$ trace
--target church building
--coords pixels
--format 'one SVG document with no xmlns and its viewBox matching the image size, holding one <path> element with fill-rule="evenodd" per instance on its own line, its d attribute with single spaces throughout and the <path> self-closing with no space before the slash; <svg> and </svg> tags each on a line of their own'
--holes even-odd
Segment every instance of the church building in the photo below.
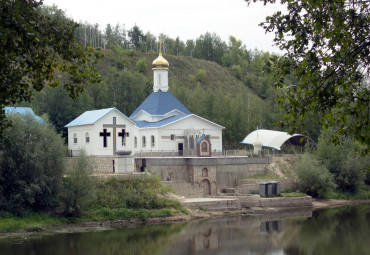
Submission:
<svg viewBox="0 0 370 255">
<path fill-rule="evenodd" d="M 78 155 L 81 150 L 85 150 L 87 155 L 104 156 L 113 155 L 139 155 L 143 153 L 151 153 L 160 155 L 209 156 L 222 151 L 222 132 L 223 126 L 191 113 L 169 90 L 168 79 L 169 62 L 162 56 L 161 49 L 158 58 L 153 61 L 153 91 L 132 114 L 128 117 L 116 108 L 111 108 L 87 111 L 66 125 L 68 129 L 68 147 L 72 155 Z"/>
</svg>

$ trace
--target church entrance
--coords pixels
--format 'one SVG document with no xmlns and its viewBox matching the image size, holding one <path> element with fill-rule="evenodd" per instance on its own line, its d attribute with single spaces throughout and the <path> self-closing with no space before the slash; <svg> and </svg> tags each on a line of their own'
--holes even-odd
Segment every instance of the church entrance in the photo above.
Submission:
<svg viewBox="0 0 370 255">
<path fill-rule="evenodd" d="M 179 143 L 178 146 L 178 152 L 179 156 L 183 156 L 183 143 Z"/>
<path fill-rule="evenodd" d="M 204 179 L 201 184 L 201 188 L 203 189 L 203 196 L 207 196 L 211 195 L 211 187 L 210 182 L 206 179 Z"/>
</svg>

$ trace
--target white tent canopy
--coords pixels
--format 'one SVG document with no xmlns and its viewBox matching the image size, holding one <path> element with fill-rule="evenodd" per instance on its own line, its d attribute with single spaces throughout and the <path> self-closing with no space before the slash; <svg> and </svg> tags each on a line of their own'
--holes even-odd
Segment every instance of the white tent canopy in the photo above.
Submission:
<svg viewBox="0 0 370 255">
<path fill-rule="evenodd" d="M 247 135 L 241 143 L 244 144 L 253 145 L 257 139 L 261 142 L 263 147 L 267 147 L 272 148 L 277 150 L 281 150 L 281 146 L 289 140 L 291 144 L 298 145 L 304 145 L 305 141 L 302 141 L 302 138 L 306 138 L 306 136 L 300 134 L 296 134 L 290 135 L 286 132 L 270 130 L 260 129 L 254 131 Z"/>
</svg>

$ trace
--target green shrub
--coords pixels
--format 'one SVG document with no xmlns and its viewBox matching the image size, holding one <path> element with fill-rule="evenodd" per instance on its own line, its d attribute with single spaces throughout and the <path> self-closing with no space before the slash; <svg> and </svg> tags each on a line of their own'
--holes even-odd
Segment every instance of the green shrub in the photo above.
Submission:
<svg viewBox="0 0 370 255">
<path fill-rule="evenodd" d="M 240 66 L 241 65 L 232 65 L 231 69 L 233 74 L 239 79 L 241 79 L 242 75 L 242 70 Z"/>
<path fill-rule="evenodd" d="M 142 60 L 138 60 L 136 64 L 136 68 L 135 68 L 137 72 L 144 73 L 146 72 L 148 68 L 147 64 L 145 60 L 141 59 Z"/>
<path fill-rule="evenodd" d="M 204 83 L 206 80 L 207 74 L 206 70 L 202 69 L 199 69 L 195 75 L 196 80 L 202 83 Z"/>
<path fill-rule="evenodd" d="M 76 165 L 73 168 L 63 180 L 63 186 L 62 199 L 64 206 L 64 215 L 71 217 L 79 217 L 88 207 L 93 198 L 95 192 L 94 183 L 91 176 L 92 172 L 92 166 L 88 156 L 86 156 L 84 150 L 77 159 Z"/>
<path fill-rule="evenodd" d="M 65 168 L 65 146 L 62 139 L 49 124 L 40 122 L 30 115 L 22 116 L 18 114 L 8 116 L 12 123 L 4 132 L 4 136 L 0 144 L 0 211 L 5 211 L 10 212 L 15 215 L 23 215 L 29 212 L 54 208 L 58 206 L 58 195 L 60 191 L 62 179 L 62 174 Z"/>
<path fill-rule="evenodd" d="M 330 139 L 333 131 L 329 129 L 322 132 L 319 138 L 317 149 L 315 156 L 319 162 L 323 165 L 332 173 L 339 192 L 345 192 L 356 193 L 364 183 L 365 176 L 363 172 L 369 164 L 369 157 L 359 157 L 355 149 L 356 145 L 354 141 L 350 138 L 341 138 L 342 140 L 340 144 L 334 144 L 330 142 Z"/>
<path fill-rule="evenodd" d="M 335 185 L 333 181 L 333 177 L 330 173 L 327 168 L 313 161 L 307 154 L 303 154 L 300 158 L 295 165 L 295 171 L 297 175 L 298 179 L 298 187 L 300 191 L 304 192 L 313 197 L 323 198 L 327 196 L 328 193 L 335 189 Z"/>
<path fill-rule="evenodd" d="M 158 176 L 154 175 L 145 175 L 137 177 L 133 176 L 125 178 L 110 178 L 110 179 L 98 182 L 96 186 L 97 188 L 96 196 L 91 205 L 91 210 L 96 210 L 102 207 L 113 209 L 127 208 L 132 209 L 156 209 L 173 208 L 180 211 L 185 211 L 182 206 L 178 201 L 169 199 L 159 194 L 165 194 L 167 190 L 161 183 Z"/>
</svg>

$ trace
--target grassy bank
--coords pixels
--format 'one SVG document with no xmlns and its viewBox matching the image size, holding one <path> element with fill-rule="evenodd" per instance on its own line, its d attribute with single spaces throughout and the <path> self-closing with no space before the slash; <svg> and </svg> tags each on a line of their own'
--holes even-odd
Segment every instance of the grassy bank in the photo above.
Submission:
<svg viewBox="0 0 370 255">
<path fill-rule="evenodd" d="M 168 198 L 167 195 L 171 190 L 163 186 L 157 176 L 148 176 L 144 176 L 121 178 L 112 178 L 104 180 L 99 180 L 91 178 L 89 182 L 86 182 L 86 177 L 79 181 L 80 176 L 70 176 L 65 181 L 68 188 L 64 193 L 60 195 L 60 205 L 55 214 L 37 213 L 29 213 L 20 217 L 7 213 L 0 213 L 0 232 L 7 232 L 19 229 L 23 229 L 27 231 L 38 231 L 47 226 L 69 223 L 111 220 L 142 219 L 173 216 L 174 215 L 188 213 L 179 201 Z"/>
</svg>

